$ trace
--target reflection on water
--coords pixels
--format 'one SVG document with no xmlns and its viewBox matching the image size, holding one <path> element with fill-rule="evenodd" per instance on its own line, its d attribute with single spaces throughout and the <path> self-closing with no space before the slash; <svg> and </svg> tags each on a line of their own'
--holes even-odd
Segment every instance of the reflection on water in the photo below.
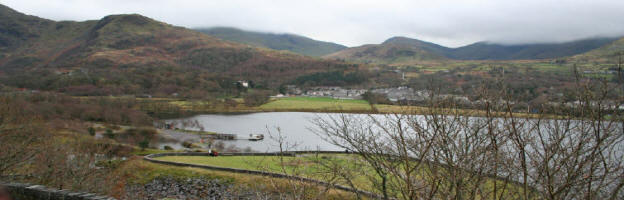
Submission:
<svg viewBox="0 0 624 200">
<path fill-rule="evenodd" d="M 325 141 L 319 136 L 314 133 L 310 129 L 315 127 L 312 120 L 319 117 L 325 119 L 339 115 L 364 116 L 361 114 L 343 114 L 292 112 L 267 112 L 265 113 L 237 114 L 214 114 L 198 115 L 193 117 L 182 119 L 167 120 L 167 122 L 197 121 L 199 126 L 186 127 L 185 129 L 198 130 L 200 126 L 206 131 L 230 134 L 235 134 L 240 138 L 248 138 L 250 134 L 265 134 L 265 139 L 261 141 L 237 140 L 223 140 L 226 146 L 234 146 L 240 149 L 249 149 L 260 152 L 271 152 L 280 150 L 277 138 L 280 134 L 284 139 L 283 145 L 289 147 L 295 146 L 292 148 L 285 148 L 284 151 L 301 150 L 336 150 L 340 151 L 344 150 Z M 193 140 L 198 141 L 200 140 L 198 135 L 191 134 L 173 131 L 169 131 L 173 137 L 179 141 Z M 484 118 L 476 117 L 470 117 L 471 123 L 486 123 Z M 539 128 L 546 130 L 546 124 L 554 125 L 552 121 L 548 120 Z M 177 149 L 182 147 L 178 144 L 170 143 L 169 145 Z M 372 115 L 378 117 L 384 122 L 382 115 Z M 616 129 L 623 129 L 618 123 Z M 496 123 L 502 127 L 504 123 Z M 571 121 L 575 124 L 579 121 Z M 423 116 L 417 116 L 417 119 Z"/>
<path fill-rule="evenodd" d="M 314 127 L 311 120 L 317 117 L 324 117 L 337 114 L 315 113 L 291 112 L 269 112 L 265 113 L 237 114 L 236 115 L 212 114 L 200 115 L 183 119 L 168 120 L 167 122 L 172 122 L 184 120 L 195 120 L 207 131 L 220 133 L 235 134 L 240 138 L 248 138 L 250 134 L 265 134 L 265 139 L 261 141 L 237 140 L 223 140 L 226 146 L 233 145 L 241 149 L 249 148 L 255 151 L 264 152 L 280 151 L 279 144 L 277 140 L 281 132 L 284 146 L 293 147 L 285 150 L 343 150 L 343 149 L 328 143 L 309 129 Z M 185 129 L 198 130 L 198 127 L 188 127 Z"/>
</svg>

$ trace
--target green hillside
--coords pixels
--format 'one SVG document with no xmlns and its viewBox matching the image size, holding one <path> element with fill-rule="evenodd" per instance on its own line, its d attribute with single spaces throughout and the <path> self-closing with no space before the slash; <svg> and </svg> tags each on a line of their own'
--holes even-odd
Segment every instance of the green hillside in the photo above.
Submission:
<svg viewBox="0 0 624 200">
<path fill-rule="evenodd" d="M 38 17 L 25 15 L 0 4 L 0 27 L 0 51 L 5 52 L 13 49 L 16 47 L 21 45 L 30 39 L 39 37 L 42 31 L 54 23 L 52 21 L 39 18 Z"/>
<path fill-rule="evenodd" d="M 403 37 L 395 37 L 388 40 L 381 44 L 373 44 L 350 48 L 325 56 L 325 58 L 345 60 L 367 63 L 382 64 L 388 64 L 402 62 L 437 60 L 442 60 L 446 59 L 442 53 L 448 48 L 431 43 Z"/>
<path fill-rule="evenodd" d="M 619 40 L 614 41 L 609 44 L 593 50 L 583 54 L 581 54 L 571 58 L 577 61 L 593 62 L 608 63 L 616 63 L 620 61 L 618 60 L 624 59 L 624 38 L 620 38 Z"/>
<path fill-rule="evenodd" d="M 246 31 L 234 28 L 224 27 L 216 27 L 214 28 L 199 28 L 194 30 L 226 40 L 250 45 L 263 47 L 278 50 L 286 50 L 304 55 L 318 57 L 336 52 L 346 48 L 345 46 L 333 43 L 314 40 L 306 37 L 292 34 L 280 34 Z"/>
<path fill-rule="evenodd" d="M 587 52 L 594 49 L 601 47 L 618 39 L 616 38 L 593 38 L 561 43 L 524 44 L 514 45 L 505 45 L 492 43 L 482 42 L 477 43 L 453 49 L 444 53 L 446 56 L 453 59 L 466 60 L 513 60 L 536 59 L 550 59 L 570 56 Z"/>
</svg>

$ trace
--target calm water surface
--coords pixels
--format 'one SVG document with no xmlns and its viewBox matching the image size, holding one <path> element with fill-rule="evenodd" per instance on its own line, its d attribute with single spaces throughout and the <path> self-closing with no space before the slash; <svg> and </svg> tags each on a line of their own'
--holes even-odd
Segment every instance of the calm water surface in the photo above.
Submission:
<svg viewBox="0 0 624 200">
<path fill-rule="evenodd" d="M 207 131 L 231 134 L 236 134 L 238 138 L 246 138 L 251 134 L 265 134 L 265 139 L 261 141 L 235 140 L 230 141 L 226 140 L 222 140 L 227 146 L 234 145 L 239 148 L 244 149 L 248 147 L 255 151 L 266 152 L 279 151 L 278 131 L 278 127 L 284 142 L 285 146 L 292 147 L 284 150 L 343 150 L 343 149 L 328 143 L 309 129 L 315 127 L 311 121 L 312 119 L 319 117 L 325 118 L 337 114 L 319 113 L 289 112 L 267 112 L 263 113 L 239 114 L 212 114 L 198 115 L 193 117 L 181 119 L 167 120 L 171 122 L 186 120 L 195 120 Z M 198 130 L 198 127 L 187 127 L 184 129 Z"/>
<path fill-rule="evenodd" d="M 264 134 L 265 139 L 261 141 L 237 140 L 221 140 L 228 146 L 233 145 L 240 149 L 250 148 L 255 151 L 262 152 L 272 152 L 280 150 L 277 139 L 280 133 L 284 140 L 283 145 L 290 148 L 283 149 L 284 151 L 303 150 L 336 150 L 340 151 L 345 150 L 323 140 L 321 136 L 315 134 L 311 129 L 316 128 L 312 120 L 319 117 L 326 119 L 340 115 L 363 116 L 363 114 L 346 114 L 324 113 L 289 112 L 266 112 L 262 113 L 238 114 L 212 114 L 198 115 L 190 118 L 167 120 L 169 122 L 196 121 L 206 131 L 231 134 L 236 134 L 238 138 L 248 138 L 250 134 Z M 175 137 L 184 142 L 185 138 L 195 138 L 198 142 L 199 138 L 197 135 L 181 133 L 173 137 Z M 178 124 L 178 128 L 193 130 L 200 130 L 196 127 L 182 127 Z M 174 148 L 181 148 L 179 142 L 173 144 Z M 618 130 L 623 129 L 619 123 L 614 127 Z M 620 152 L 624 151 L 624 145 L 618 144 L 618 148 L 623 148 Z M 482 118 L 476 117 L 470 120 L 477 120 Z M 372 115 L 380 117 L 383 115 Z"/>
</svg>

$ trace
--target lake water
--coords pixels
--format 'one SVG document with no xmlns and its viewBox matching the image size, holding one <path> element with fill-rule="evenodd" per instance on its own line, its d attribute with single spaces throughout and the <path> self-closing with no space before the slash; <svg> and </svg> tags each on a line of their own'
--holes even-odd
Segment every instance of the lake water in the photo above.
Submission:
<svg viewBox="0 0 624 200">
<path fill-rule="evenodd" d="M 283 140 L 282 144 L 291 148 L 283 150 L 343 150 L 343 149 L 328 143 L 309 129 L 315 127 L 311 121 L 318 117 L 326 117 L 337 114 L 294 112 L 265 112 L 263 113 L 237 114 L 207 114 L 194 116 L 189 118 L 182 119 L 166 120 L 169 122 L 179 122 L 183 120 L 190 121 L 197 121 L 204 130 L 219 133 L 235 134 L 240 138 L 246 138 L 251 134 L 264 134 L 265 139 L 260 141 L 238 140 L 222 140 L 227 146 L 233 145 L 241 149 L 250 148 L 255 151 L 264 152 L 271 152 L 280 150 L 278 139 L 279 135 L 277 129 L 279 128 Z M 194 127 L 185 127 L 184 129 L 197 130 L 200 128 Z"/>
<path fill-rule="evenodd" d="M 324 113 L 290 112 L 265 112 L 261 113 L 239 114 L 211 114 L 199 115 L 188 118 L 180 119 L 167 120 L 167 122 L 177 122 L 181 125 L 183 121 L 190 122 L 197 122 L 197 126 L 186 126 L 178 125 L 175 127 L 192 130 L 198 130 L 200 126 L 206 131 L 230 134 L 236 134 L 238 138 L 248 138 L 250 134 L 264 134 L 265 139 L 260 141 L 238 140 L 220 140 L 227 146 L 234 146 L 240 149 L 244 149 L 249 148 L 254 151 L 261 152 L 274 152 L 280 150 L 278 139 L 281 132 L 283 140 L 282 144 L 288 148 L 283 148 L 284 151 L 303 150 L 336 150 L 340 151 L 345 150 L 327 142 L 320 136 L 314 133 L 311 129 L 317 128 L 312 121 L 317 118 L 327 119 L 341 115 L 360 116 L 365 116 L 362 114 L 346 114 Z M 168 144 L 176 149 L 181 148 L 180 142 L 192 139 L 196 142 L 200 140 L 198 135 L 177 132 L 172 138 L 179 140 Z M 623 129 L 619 123 L 614 127 L 617 131 Z M 475 121 L 482 119 L 477 117 L 471 117 L 470 120 Z M 382 115 L 373 115 L 383 119 Z M 167 143 L 163 143 L 158 147 L 160 148 Z M 618 148 L 624 148 L 620 144 Z M 360 118 L 363 123 L 365 119 Z"/>
</svg>

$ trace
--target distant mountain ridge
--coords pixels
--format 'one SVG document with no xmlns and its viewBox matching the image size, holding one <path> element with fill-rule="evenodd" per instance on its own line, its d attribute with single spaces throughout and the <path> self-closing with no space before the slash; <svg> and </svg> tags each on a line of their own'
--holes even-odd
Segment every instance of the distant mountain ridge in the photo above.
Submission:
<svg viewBox="0 0 624 200">
<path fill-rule="evenodd" d="M 397 36 L 399 37 L 393 37 L 386 40 L 381 44 L 384 45 L 406 45 L 419 48 L 423 50 L 438 54 L 443 55 L 448 51 L 451 49 L 447 47 L 446 47 L 433 43 L 405 37 Z"/>
<path fill-rule="evenodd" d="M 571 56 L 587 52 L 609 44 L 619 39 L 620 38 L 608 38 L 592 38 L 560 43 L 545 43 L 529 44 L 507 45 L 484 42 L 480 42 L 465 46 L 453 49 L 445 55 L 450 58 L 462 60 L 510 60 L 533 59 L 550 59 Z"/>
<path fill-rule="evenodd" d="M 420 61 L 435 60 L 440 60 L 447 59 L 441 52 L 445 52 L 447 48 L 431 43 L 403 37 L 395 37 L 385 41 L 383 44 L 372 44 L 349 48 L 323 57 L 326 58 L 341 59 L 358 62 L 377 64 L 384 64 L 400 62 L 406 62 L 414 60 Z"/>
<path fill-rule="evenodd" d="M 577 55 L 572 58 L 578 61 L 611 62 L 619 62 L 619 60 L 624 59 L 624 38 L 620 38 L 620 39 L 608 44 L 585 53 Z"/>
<path fill-rule="evenodd" d="M 228 27 L 214 27 L 212 28 L 196 28 L 197 31 L 222 39 L 226 40 L 250 45 L 263 47 L 278 50 L 286 50 L 304 55 L 318 57 L 336 52 L 348 48 L 345 46 L 329 42 L 318 41 L 303 36 L 291 34 L 278 34 L 249 31 Z"/>
<path fill-rule="evenodd" d="M 364 45 L 347 49 L 325 56 L 325 58 L 330 58 L 372 63 L 379 63 L 388 64 L 398 62 L 421 61 L 446 59 L 465 60 L 512 60 L 535 59 L 548 59 L 566 57 L 584 53 L 594 50 L 613 43 L 620 38 L 593 38 L 561 43 L 526 44 L 512 45 L 507 45 L 484 42 L 480 42 L 456 48 L 449 48 L 429 42 L 419 40 L 405 37 L 393 37 L 380 44 Z M 618 49 L 614 47 L 611 49 Z"/>
</svg>

